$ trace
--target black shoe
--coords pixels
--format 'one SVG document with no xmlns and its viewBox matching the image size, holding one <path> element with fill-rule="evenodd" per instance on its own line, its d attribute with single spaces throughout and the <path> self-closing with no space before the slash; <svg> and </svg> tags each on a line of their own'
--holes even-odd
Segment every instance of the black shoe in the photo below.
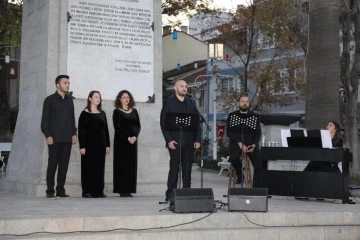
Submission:
<svg viewBox="0 0 360 240">
<path fill-rule="evenodd" d="M 316 201 L 324 201 L 324 199 L 322 198 L 316 198 Z"/>
<path fill-rule="evenodd" d="M 309 198 L 307 197 L 295 197 L 295 199 L 300 200 L 309 200 Z"/>
<path fill-rule="evenodd" d="M 53 194 L 46 194 L 46 198 L 49 199 L 56 199 L 55 195 Z"/>
<path fill-rule="evenodd" d="M 92 198 L 104 198 L 108 197 L 104 194 L 98 194 L 94 195 L 91 195 Z"/>
<path fill-rule="evenodd" d="M 129 193 L 120 193 L 120 197 L 134 197 Z"/>
<path fill-rule="evenodd" d="M 82 194 L 82 197 L 85 198 L 91 198 L 93 197 L 89 194 Z"/>
<path fill-rule="evenodd" d="M 60 193 L 62 194 L 56 194 L 56 198 L 70 198 L 70 196 L 64 193 Z"/>
</svg>

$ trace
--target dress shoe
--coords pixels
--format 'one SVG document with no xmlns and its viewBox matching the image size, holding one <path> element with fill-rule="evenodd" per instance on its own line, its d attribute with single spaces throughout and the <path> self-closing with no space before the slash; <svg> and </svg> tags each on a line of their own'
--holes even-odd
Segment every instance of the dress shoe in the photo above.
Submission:
<svg viewBox="0 0 360 240">
<path fill-rule="evenodd" d="M 91 198 L 93 197 L 89 194 L 82 194 L 82 197 L 85 198 Z"/>
<path fill-rule="evenodd" d="M 300 200 L 309 200 L 309 198 L 307 197 L 295 197 L 295 199 Z"/>
<path fill-rule="evenodd" d="M 70 198 L 70 196 L 65 193 L 57 193 L 56 196 L 56 198 Z"/>
<path fill-rule="evenodd" d="M 129 193 L 120 193 L 120 197 L 134 197 Z"/>
<path fill-rule="evenodd" d="M 100 197 L 98 198 L 104 198 L 108 197 L 104 194 L 102 194 L 98 196 Z"/>
<path fill-rule="evenodd" d="M 53 194 L 47 194 L 46 197 L 48 199 L 56 199 L 55 195 Z"/>
</svg>

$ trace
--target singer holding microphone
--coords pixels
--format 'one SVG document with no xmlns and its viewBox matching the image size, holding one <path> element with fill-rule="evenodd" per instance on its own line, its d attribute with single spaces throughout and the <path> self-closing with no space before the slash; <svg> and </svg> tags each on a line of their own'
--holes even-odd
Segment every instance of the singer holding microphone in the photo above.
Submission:
<svg viewBox="0 0 360 240">
<path fill-rule="evenodd" d="M 181 155 L 179 146 L 180 140 L 180 131 L 167 131 L 165 127 L 166 113 L 180 113 L 197 114 L 196 103 L 191 99 L 191 95 L 187 91 L 187 83 L 183 80 L 177 80 L 174 85 L 175 95 L 167 101 L 162 108 L 160 118 L 160 124 L 162 132 L 166 142 L 166 147 L 168 148 L 170 156 L 170 165 L 167 184 L 167 190 L 165 194 L 165 201 L 169 201 L 173 190 L 177 188 L 178 174 L 181 162 L 183 188 L 191 188 L 191 170 L 193 162 L 195 149 L 199 149 L 201 139 L 200 124 L 197 126 L 195 131 L 182 133 L 181 144 Z"/>
</svg>

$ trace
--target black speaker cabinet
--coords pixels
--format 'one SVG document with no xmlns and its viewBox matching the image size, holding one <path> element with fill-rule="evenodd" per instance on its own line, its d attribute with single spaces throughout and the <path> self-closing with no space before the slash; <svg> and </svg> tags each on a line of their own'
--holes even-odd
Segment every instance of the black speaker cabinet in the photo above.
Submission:
<svg viewBox="0 0 360 240">
<path fill-rule="evenodd" d="M 229 188 L 228 193 L 228 211 L 247 211 L 268 212 L 268 188 Z"/>
<path fill-rule="evenodd" d="M 211 188 L 186 188 L 182 189 L 174 189 L 172 196 L 170 198 L 170 208 L 173 212 L 178 213 L 204 212 L 214 212 L 214 197 L 213 192 Z"/>
</svg>

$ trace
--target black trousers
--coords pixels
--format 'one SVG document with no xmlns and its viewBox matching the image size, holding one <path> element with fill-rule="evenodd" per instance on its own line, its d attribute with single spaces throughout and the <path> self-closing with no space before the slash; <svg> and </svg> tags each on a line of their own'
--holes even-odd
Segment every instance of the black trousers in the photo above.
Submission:
<svg viewBox="0 0 360 240">
<path fill-rule="evenodd" d="M 51 145 L 48 145 L 49 153 L 48 163 L 46 177 L 47 187 L 46 194 L 55 194 L 54 186 L 55 184 L 54 179 L 55 181 L 55 174 L 57 169 L 57 179 L 56 194 L 64 194 L 65 190 L 64 186 L 65 184 L 68 168 L 70 156 L 72 143 L 70 142 L 55 142 Z"/>
<path fill-rule="evenodd" d="M 260 182 L 261 175 L 261 171 L 260 156 L 258 151 L 256 149 L 255 151 L 251 153 L 247 153 L 254 168 L 253 185 L 253 187 L 258 187 Z M 230 160 L 232 165 L 236 171 L 237 176 L 241 178 L 242 178 L 242 156 L 238 156 L 240 157 L 232 157 Z"/>
<path fill-rule="evenodd" d="M 166 198 L 170 198 L 173 190 L 177 188 L 179 168 L 181 163 L 182 174 L 183 188 L 191 188 L 191 170 L 193 162 L 194 154 L 194 148 L 193 143 L 183 143 L 181 147 L 181 162 L 180 159 L 180 146 L 176 144 L 176 150 L 169 149 L 170 157 L 170 167 L 167 184 Z"/>
</svg>

